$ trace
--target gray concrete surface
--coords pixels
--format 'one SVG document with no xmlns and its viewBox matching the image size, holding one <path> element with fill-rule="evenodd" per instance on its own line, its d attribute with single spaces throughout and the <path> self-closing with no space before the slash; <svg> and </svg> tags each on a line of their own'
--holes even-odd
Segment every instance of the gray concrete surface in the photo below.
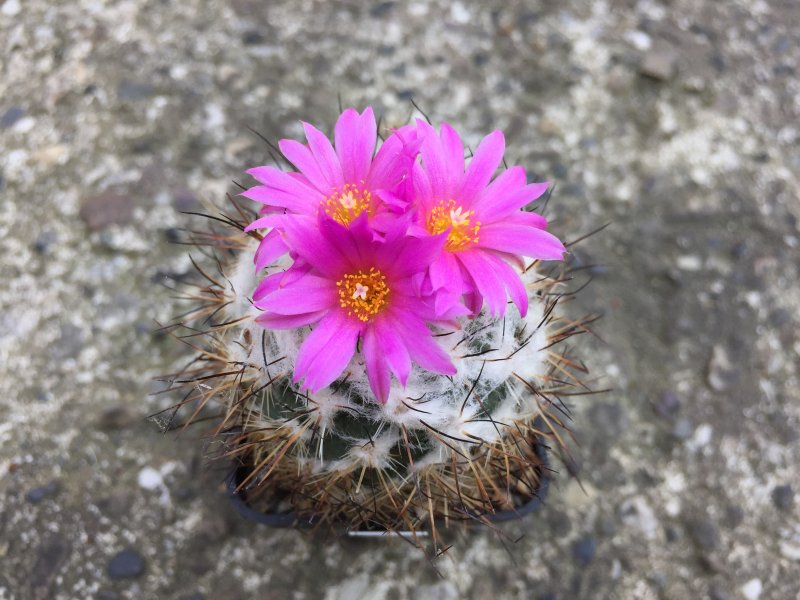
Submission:
<svg viewBox="0 0 800 600">
<path fill-rule="evenodd" d="M 800 509 L 794 497 L 800 482 L 798 363 L 800 123 L 800 8 L 793 0 L 543 1 L 380 2 L 163 0 L 0 1 L 0 450 L 0 599 L 378 598 L 552 598 L 794 599 L 800 587 Z M 495 126 L 508 132 L 509 158 L 558 183 L 551 207 L 556 232 L 570 239 L 610 220 L 610 228 L 575 248 L 577 260 L 600 264 L 577 309 L 604 311 L 599 340 L 581 339 L 584 357 L 610 393 L 574 402 L 578 482 L 563 468 L 544 511 L 507 529 L 519 542 L 504 545 L 489 531 L 464 535 L 434 567 L 404 543 L 351 541 L 253 527 L 232 513 L 219 482 L 221 473 L 204 467 L 204 441 L 198 432 L 164 435 L 144 417 L 166 405 L 151 377 L 180 363 L 180 348 L 152 330 L 176 311 L 168 287 L 191 270 L 183 247 L 169 244 L 174 228 L 198 224 L 179 212 L 219 198 L 246 167 L 267 162 L 265 148 L 246 126 L 274 137 L 298 135 L 300 118 L 330 126 L 337 112 L 337 93 L 346 104 L 371 104 L 392 124 L 408 117 L 412 95 L 432 118 L 455 123 L 472 143 Z"/>
</svg>

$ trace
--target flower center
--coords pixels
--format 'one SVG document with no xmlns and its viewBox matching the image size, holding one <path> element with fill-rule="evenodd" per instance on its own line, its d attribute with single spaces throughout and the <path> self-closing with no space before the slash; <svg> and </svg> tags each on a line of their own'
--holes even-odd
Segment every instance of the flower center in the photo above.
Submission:
<svg viewBox="0 0 800 600">
<path fill-rule="evenodd" d="M 455 200 L 442 200 L 438 202 L 429 215 L 427 221 L 427 228 L 430 233 L 435 235 L 451 229 L 444 247 L 448 250 L 455 252 L 462 250 L 478 242 L 478 233 L 481 225 L 479 221 L 473 221 L 474 211 L 465 211 L 461 206 L 457 206 Z"/>
<path fill-rule="evenodd" d="M 334 193 L 325 200 L 322 205 L 323 210 L 333 219 L 339 223 L 346 226 L 356 219 L 365 209 L 370 217 L 374 214 L 374 208 L 372 201 L 371 193 L 367 190 L 353 184 L 345 184 L 342 188 Z"/>
<path fill-rule="evenodd" d="M 354 316 L 364 322 L 369 321 L 386 306 L 389 289 L 386 282 L 386 278 L 380 271 L 372 267 L 368 270 L 359 270 L 354 273 L 345 274 L 336 284 L 339 289 L 340 306 L 348 311 L 348 316 Z"/>
</svg>

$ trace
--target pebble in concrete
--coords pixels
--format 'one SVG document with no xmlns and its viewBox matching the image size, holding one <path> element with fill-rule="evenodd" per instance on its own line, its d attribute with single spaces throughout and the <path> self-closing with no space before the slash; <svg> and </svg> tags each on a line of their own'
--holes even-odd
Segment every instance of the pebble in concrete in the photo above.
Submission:
<svg viewBox="0 0 800 600">
<path fill-rule="evenodd" d="M 794 491 L 790 485 L 779 485 L 774 488 L 771 495 L 773 503 L 779 510 L 787 511 L 791 509 L 794 501 Z"/>
<path fill-rule="evenodd" d="M 667 81 L 673 78 L 677 69 L 677 53 L 673 47 L 665 44 L 660 43 L 653 46 L 643 57 L 639 69 L 640 73 L 649 78 L 661 81 Z"/>
<path fill-rule="evenodd" d="M 105 193 L 84 200 L 80 209 L 79 214 L 90 230 L 99 230 L 114 224 L 123 225 L 130 223 L 133 217 L 134 200 L 130 196 L 112 193 Z"/>
<path fill-rule="evenodd" d="M 581 565 L 586 566 L 593 560 L 596 550 L 596 541 L 592 536 L 587 536 L 575 542 L 572 547 L 572 554 L 574 559 Z"/>
<path fill-rule="evenodd" d="M 37 504 L 49 497 L 56 495 L 60 489 L 60 484 L 56 481 L 52 481 L 44 485 L 33 488 L 26 493 L 26 500 L 33 504 Z"/>
<path fill-rule="evenodd" d="M 112 579 L 133 578 L 139 577 L 143 573 L 145 568 L 145 564 L 144 560 L 140 554 L 134 550 L 123 550 L 114 556 L 109 563 L 107 569 L 107 573 Z"/>
<path fill-rule="evenodd" d="M 760 597 L 763 590 L 763 585 L 760 579 L 752 579 L 744 584 L 741 588 L 742 593 L 747 600 L 758 600 Z"/>
</svg>

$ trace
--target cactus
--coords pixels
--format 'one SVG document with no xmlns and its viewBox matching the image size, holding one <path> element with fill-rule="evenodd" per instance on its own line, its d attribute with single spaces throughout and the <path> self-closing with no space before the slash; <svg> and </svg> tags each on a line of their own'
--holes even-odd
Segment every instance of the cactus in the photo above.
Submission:
<svg viewBox="0 0 800 600">
<path fill-rule="evenodd" d="M 315 326 L 270 327 L 263 318 L 277 306 L 261 300 L 270 276 L 291 288 L 291 275 L 302 261 L 302 251 L 291 248 L 290 225 L 276 225 L 274 206 L 263 209 L 260 221 L 242 201 L 229 197 L 230 209 L 212 217 L 216 227 L 194 240 L 215 252 L 216 273 L 197 265 L 201 279 L 185 294 L 195 307 L 178 322 L 189 334 L 180 337 L 198 353 L 192 365 L 170 382 L 189 391 L 174 408 L 192 407 L 190 422 L 212 404 L 221 407 L 213 434 L 221 441 L 220 456 L 238 460 L 237 490 L 264 511 L 293 513 L 299 522 L 342 524 L 350 530 L 409 531 L 418 544 L 417 532 L 428 531 L 438 545 L 440 528 L 456 522 L 490 522 L 496 512 L 516 509 L 537 496 L 548 469 L 537 452 L 537 444 L 561 445 L 569 414 L 561 398 L 586 392 L 583 363 L 572 358 L 565 339 L 588 330 L 591 317 L 571 321 L 557 310 L 572 295 L 566 291 L 570 268 L 562 262 L 546 269 L 538 257 L 509 261 L 527 296 L 494 305 L 473 287 L 455 291 L 458 309 L 440 309 L 445 317 L 428 319 L 431 342 L 453 370 L 443 374 L 414 363 L 408 372 L 376 379 L 363 327 L 353 356 L 329 384 L 317 385 L 297 375 L 305 343 Z M 435 205 L 421 221 L 441 248 L 457 253 L 480 236 L 480 223 L 459 207 Z M 354 288 L 341 278 L 334 305 L 367 323 L 376 311 L 375 275 L 360 271 Z M 372 218 L 371 195 L 363 178 L 357 187 L 342 187 L 332 213 L 324 209 L 343 233 L 360 227 L 359 209 Z M 419 137 L 408 137 L 410 163 L 394 189 L 409 193 L 408 175 L 418 164 Z M 264 253 L 264 245 L 275 242 L 277 230 L 289 246 Z M 443 215 L 448 221 L 440 228 L 435 220 Z M 290 147 L 282 143 L 281 149 L 291 158 Z M 424 277 L 415 281 L 424 290 Z M 373 312 L 357 312 L 365 305 Z"/>
</svg>

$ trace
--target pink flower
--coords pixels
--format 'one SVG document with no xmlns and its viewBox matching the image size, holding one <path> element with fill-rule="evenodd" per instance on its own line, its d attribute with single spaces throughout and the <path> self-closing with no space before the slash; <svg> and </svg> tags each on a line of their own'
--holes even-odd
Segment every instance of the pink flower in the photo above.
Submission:
<svg viewBox="0 0 800 600">
<path fill-rule="evenodd" d="M 389 393 L 391 371 L 405 386 L 413 360 L 424 369 L 444 374 L 454 374 L 456 370 L 443 350 L 434 340 L 426 322 L 434 316 L 430 306 L 417 295 L 418 281 L 431 263 L 441 251 L 445 236 L 412 237 L 405 234 L 407 223 L 398 218 L 379 238 L 368 225 L 368 215 L 364 212 L 345 226 L 323 213 L 318 219 L 307 216 L 286 220 L 282 235 L 303 267 L 268 276 L 260 287 L 254 304 L 265 312 L 257 319 L 266 328 L 284 329 L 317 324 L 302 344 L 295 363 L 294 382 L 303 381 L 303 387 L 316 391 L 332 383 L 346 368 L 356 350 L 359 338 L 371 389 L 379 401 L 385 402 Z"/>
<path fill-rule="evenodd" d="M 422 164 L 415 164 L 412 173 L 414 198 L 417 208 L 417 224 L 414 229 L 416 235 L 435 235 L 448 232 L 443 252 L 430 266 L 429 279 L 433 291 L 442 290 L 446 295 L 465 294 L 472 312 L 479 312 L 485 299 L 491 314 L 502 315 L 509 295 L 523 315 L 527 313 L 528 296 L 520 277 L 508 263 L 520 263 L 520 256 L 541 259 L 561 259 L 566 248 L 556 237 L 545 231 L 548 222 L 544 217 L 520 209 L 546 192 L 548 183 L 527 184 L 524 169 L 515 165 L 491 180 L 501 161 L 505 147 L 503 134 L 499 131 L 491 133 L 482 140 L 465 170 L 464 148 L 460 137 L 450 125 L 444 123 L 439 134 L 426 122 L 418 121 L 417 126 L 420 132 Z"/>
<path fill-rule="evenodd" d="M 463 143 L 453 128 L 444 123 L 439 133 L 424 121 L 397 130 L 375 151 L 378 133 L 371 108 L 361 113 L 347 108 L 336 122 L 333 145 L 318 129 L 303 123 L 308 144 L 281 139 L 280 151 L 297 170 L 289 173 L 266 165 L 247 171 L 260 182 L 242 194 L 263 204 L 260 217 L 245 230 L 269 228 L 254 257 L 258 271 L 289 251 L 292 265 L 263 279 L 253 295 L 254 305 L 263 311 L 257 321 L 266 328 L 285 329 L 313 326 L 301 346 L 294 365 L 294 380 L 313 392 L 329 385 L 342 374 L 359 348 L 362 353 L 369 385 L 380 402 L 388 398 L 392 372 L 404 386 L 413 363 L 436 373 L 456 373 L 447 355 L 434 340 L 428 325 L 480 312 L 485 302 L 491 315 L 503 315 L 509 296 L 525 316 L 529 298 L 516 267 L 524 265 L 523 257 L 558 260 L 566 250 L 561 242 L 546 231 L 547 221 L 541 216 L 521 209 L 544 193 L 547 183 L 528 184 L 522 167 L 511 167 L 494 177 L 505 150 L 503 135 L 497 131 L 484 138 L 466 166 Z"/>
<path fill-rule="evenodd" d="M 390 135 L 375 154 L 377 127 L 372 109 L 368 107 L 361 114 L 349 107 L 340 116 L 335 127 L 334 138 L 335 148 L 324 134 L 309 124 L 303 123 L 308 145 L 286 138 L 279 142 L 280 151 L 299 171 L 288 173 L 270 166 L 257 167 L 246 171 L 261 183 L 241 193 L 246 197 L 264 204 L 263 213 L 272 214 L 304 215 L 316 218 L 318 214 L 324 214 L 346 227 L 360 215 L 366 213 L 373 226 L 379 229 L 398 200 L 394 192 L 405 178 L 416 155 L 416 148 L 408 144 L 414 140 L 413 127 L 406 127 Z M 255 258 L 256 268 L 260 269 L 288 251 L 277 229 L 272 229 L 262 240 Z M 252 222 L 247 231 L 262 228 L 275 221 L 266 217 Z"/>
</svg>

